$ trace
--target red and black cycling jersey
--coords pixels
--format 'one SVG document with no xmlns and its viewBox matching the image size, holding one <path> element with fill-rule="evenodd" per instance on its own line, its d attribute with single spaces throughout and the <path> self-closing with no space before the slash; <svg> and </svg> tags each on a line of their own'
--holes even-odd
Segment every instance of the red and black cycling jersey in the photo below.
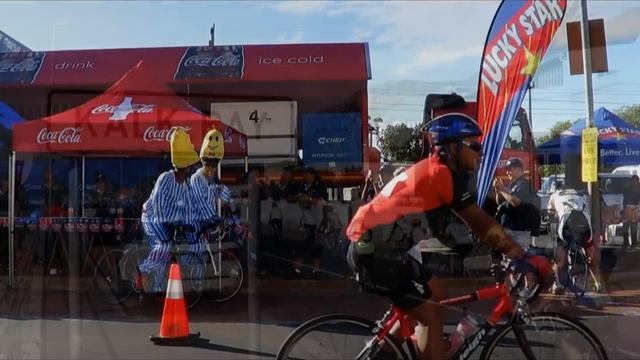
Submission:
<svg viewBox="0 0 640 360">
<path fill-rule="evenodd" d="M 397 225 L 398 221 L 417 215 L 421 217 L 425 215 L 433 234 L 438 237 L 442 236 L 447 225 L 451 210 L 459 211 L 475 203 L 475 198 L 469 190 L 468 182 L 469 178 L 466 172 L 455 172 L 445 165 L 438 155 L 434 155 L 415 164 L 408 169 L 391 180 L 371 202 L 359 208 L 347 229 L 347 235 L 351 241 L 359 241 L 362 236 L 375 229 L 381 227 Z"/>
</svg>

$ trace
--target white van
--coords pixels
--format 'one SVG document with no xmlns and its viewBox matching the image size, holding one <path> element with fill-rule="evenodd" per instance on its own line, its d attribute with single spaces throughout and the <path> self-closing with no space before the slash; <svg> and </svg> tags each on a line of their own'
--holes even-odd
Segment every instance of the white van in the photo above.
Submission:
<svg viewBox="0 0 640 360">
<path fill-rule="evenodd" d="M 640 177 L 640 165 L 627 165 L 625 166 L 621 166 L 617 168 L 615 168 L 612 172 L 612 174 L 639 175 Z"/>
</svg>

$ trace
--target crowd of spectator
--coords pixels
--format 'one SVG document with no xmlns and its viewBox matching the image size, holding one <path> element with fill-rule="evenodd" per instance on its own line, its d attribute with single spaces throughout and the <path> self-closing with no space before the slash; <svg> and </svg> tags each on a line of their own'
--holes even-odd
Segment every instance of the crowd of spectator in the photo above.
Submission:
<svg viewBox="0 0 640 360">
<path fill-rule="evenodd" d="M 311 167 L 307 167 L 302 169 L 286 168 L 269 180 L 265 177 L 257 179 L 257 184 L 260 190 L 260 200 L 267 202 L 266 211 L 267 227 L 261 230 L 261 237 L 260 252 L 265 259 L 261 263 L 262 273 L 274 272 L 287 273 L 297 276 L 310 276 L 314 278 L 319 278 L 320 264 L 324 248 L 334 250 L 334 244 L 329 244 L 325 241 L 330 237 L 338 241 L 336 234 L 342 231 L 342 225 L 328 205 L 328 193 L 318 171 Z M 286 223 L 294 225 L 295 231 L 289 232 L 285 231 Z M 299 210 L 294 213 L 286 210 L 293 206 Z M 276 258 L 284 258 L 284 261 L 277 261 Z"/>
</svg>

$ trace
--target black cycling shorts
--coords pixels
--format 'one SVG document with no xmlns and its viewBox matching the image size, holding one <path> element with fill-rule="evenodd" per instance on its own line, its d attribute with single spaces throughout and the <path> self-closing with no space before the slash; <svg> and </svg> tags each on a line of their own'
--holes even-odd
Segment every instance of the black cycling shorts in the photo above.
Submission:
<svg viewBox="0 0 640 360">
<path fill-rule="evenodd" d="M 558 239 L 564 246 L 568 246 L 570 244 L 575 244 L 582 247 L 587 248 L 593 244 L 591 231 L 588 220 L 583 212 L 574 210 L 569 215 L 564 224 L 562 231 L 563 239 Z"/>
<path fill-rule="evenodd" d="M 371 259 L 371 264 L 366 264 L 366 271 L 362 271 L 365 266 L 359 263 L 356 248 L 356 243 L 351 242 L 347 255 L 347 261 L 352 270 L 361 276 L 360 281 L 366 282 L 365 288 L 368 292 L 388 297 L 399 309 L 409 310 L 423 304 L 431 295 L 431 291 L 427 284 L 432 276 L 431 272 L 405 252 L 376 252 Z"/>
</svg>

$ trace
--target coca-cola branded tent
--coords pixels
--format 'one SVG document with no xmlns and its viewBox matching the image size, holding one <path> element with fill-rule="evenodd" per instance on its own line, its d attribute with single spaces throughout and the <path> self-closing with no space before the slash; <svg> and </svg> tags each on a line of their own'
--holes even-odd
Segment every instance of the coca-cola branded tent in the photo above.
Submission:
<svg viewBox="0 0 640 360">
<path fill-rule="evenodd" d="M 193 108 L 187 102 L 176 96 L 168 86 L 156 80 L 148 69 L 140 62 L 101 95 L 79 106 L 51 116 L 14 125 L 13 134 L 13 150 L 17 152 L 76 154 L 119 154 L 134 155 L 168 153 L 169 147 L 168 141 L 172 132 L 179 128 L 188 132 L 198 150 L 205 133 L 214 127 L 222 132 L 225 138 L 225 157 L 244 157 L 248 154 L 246 136 L 220 121 L 212 119 Z"/>
<path fill-rule="evenodd" d="M 82 216 L 84 216 L 85 156 L 154 156 L 168 154 L 170 150 L 169 140 L 172 133 L 178 129 L 184 129 L 189 135 L 197 150 L 200 148 L 204 135 L 214 127 L 224 135 L 225 149 L 225 157 L 244 157 L 246 165 L 247 147 L 247 137 L 233 128 L 200 112 L 179 97 L 165 84 L 156 79 L 141 61 L 131 69 L 119 80 L 102 94 L 79 106 L 45 118 L 15 124 L 13 128 L 12 148 L 13 152 L 10 158 L 10 174 L 9 183 L 11 198 L 15 196 L 16 178 L 15 173 L 16 153 L 46 153 L 82 157 Z M 14 201 L 10 200 L 9 217 L 10 230 L 9 237 L 10 252 L 13 251 L 13 228 L 15 217 Z"/>
</svg>

